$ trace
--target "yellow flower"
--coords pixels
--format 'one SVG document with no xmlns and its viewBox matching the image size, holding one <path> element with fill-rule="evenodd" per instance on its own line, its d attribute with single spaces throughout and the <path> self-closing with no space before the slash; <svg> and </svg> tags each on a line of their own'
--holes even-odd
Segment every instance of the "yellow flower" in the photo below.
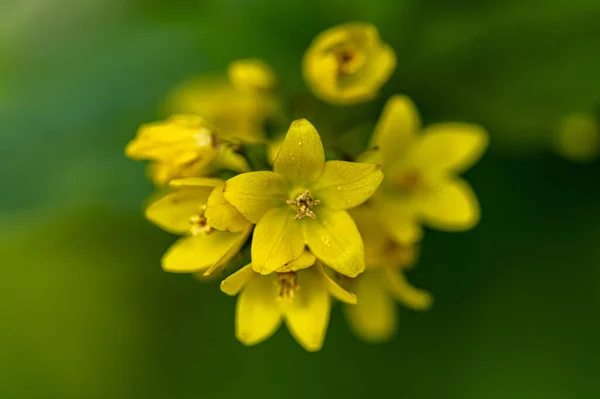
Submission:
<svg viewBox="0 0 600 399">
<path fill-rule="evenodd" d="M 277 83 L 277 79 L 274 73 L 262 60 L 256 59 L 248 59 L 246 60 L 238 60 L 231 63 L 228 68 L 228 76 L 229 80 L 235 88 L 241 91 L 259 91 L 264 90 L 266 91 L 274 89 Z"/>
<path fill-rule="evenodd" d="M 347 23 L 329 29 L 318 35 L 304 55 L 303 68 L 304 76 L 308 84 L 315 94 L 325 101 L 340 105 L 349 105 L 367 101 L 373 98 L 379 89 L 389 78 L 396 66 L 396 55 L 390 46 L 381 42 L 377 29 L 373 25 L 366 23 Z"/>
<path fill-rule="evenodd" d="M 146 210 L 146 217 L 161 228 L 171 233 L 184 236 L 173 245 L 163 256 L 162 264 L 164 271 L 183 273 L 203 272 L 207 275 L 226 263 L 237 254 L 251 232 L 252 226 L 241 214 L 226 201 L 223 195 L 223 180 L 211 178 L 191 178 L 173 181 L 174 191 L 161 197 L 149 205 Z"/>
<path fill-rule="evenodd" d="M 253 271 L 252 265 L 248 265 L 231 275 L 221 283 L 221 290 L 231 296 L 239 294 L 236 307 L 236 319 L 235 326 L 237 339 L 245 345 L 255 345 L 270 337 L 279 327 L 283 319 L 292 335 L 307 351 L 317 351 L 322 347 L 328 325 L 332 296 L 346 303 L 356 303 L 356 297 L 337 285 L 326 273 L 320 265 L 311 266 L 315 261 L 315 256 L 305 250 L 301 256 L 277 272 L 264 276 Z"/>
<path fill-rule="evenodd" d="M 241 174 L 230 179 L 226 183 L 224 192 L 226 199 L 250 221 L 256 224 L 252 242 L 252 264 L 255 271 L 262 274 L 269 274 L 296 258 L 302 253 L 306 245 L 324 263 L 338 272 L 348 276 L 355 276 L 364 270 L 364 250 L 360 235 L 352 219 L 346 210 L 357 206 L 365 201 L 375 192 L 383 177 L 380 166 L 373 164 L 333 161 L 326 162 L 322 142 L 314 126 L 303 118 L 292 123 L 273 165 L 273 171 L 260 171 Z"/>
<path fill-rule="evenodd" d="M 180 177 L 188 177 L 206 175 L 214 168 L 221 167 L 240 172 L 248 170 L 248 166 L 244 158 L 240 155 L 235 153 L 230 146 L 223 144 L 216 130 L 202 118 L 198 116 L 178 114 L 173 116 L 166 120 L 142 125 L 138 131 L 136 136 L 127 146 L 125 152 L 128 157 L 138 160 L 149 160 L 154 162 L 150 165 L 150 176 L 156 184 L 163 185 L 172 179 Z"/>
<path fill-rule="evenodd" d="M 266 137 L 266 125 L 269 120 L 280 118 L 281 111 L 278 100 L 271 91 L 276 82 L 276 78 L 272 72 L 265 64 L 258 60 L 241 60 L 231 64 L 228 72 L 231 82 L 219 77 L 201 77 L 185 83 L 180 87 L 174 90 L 167 103 L 167 107 L 171 112 L 195 114 L 203 117 L 217 128 L 221 137 L 226 140 L 238 140 L 244 142 L 255 143 L 264 141 Z"/>
<path fill-rule="evenodd" d="M 373 151 L 360 158 L 381 164 L 385 177 L 380 189 L 371 200 L 378 212 L 378 218 L 386 233 L 399 243 L 409 244 L 420 240 L 422 236 L 421 222 L 433 228 L 448 231 L 463 231 L 471 228 L 478 223 L 480 216 L 479 204 L 470 186 L 462 179 L 457 176 L 479 160 L 488 145 L 488 137 L 486 131 L 477 125 L 462 123 L 440 123 L 421 128 L 418 112 L 411 100 L 404 96 L 394 96 L 388 100 L 376 127 L 371 143 Z"/>
<path fill-rule="evenodd" d="M 367 266 L 365 272 L 353 279 L 343 278 L 344 286 L 350 289 L 357 295 L 358 301 L 356 305 L 344 307 L 345 314 L 355 334 L 367 341 L 385 341 L 392 337 L 396 330 L 398 317 L 395 302 L 398 302 L 414 310 L 427 310 L 432 306 L 433 296 L 427 291 L 418 289 L 412 286 L 405 277 L 404 270 L 414 263 L 416 252 L 415 247 L 403 246 L 395 243 L 389 239 L 377 223 L 372 222 L 376 219 L 375 210 L 371 207 L 364 205 L 355 209 L 351 213 L 364 240 Z"/>
<path fill-rule="evenodd" d="M 598 120 L 595 116 L 588 114 L 582 113 L 580 114 L 572 114 L 565 117 L 560 121 L 558 132 L 556 139 L 556 145 L 558 153 L 568 159 L 577 162 L 591 161 L 597 157 L 600 150 L 600 124 Z"/>
</svg>

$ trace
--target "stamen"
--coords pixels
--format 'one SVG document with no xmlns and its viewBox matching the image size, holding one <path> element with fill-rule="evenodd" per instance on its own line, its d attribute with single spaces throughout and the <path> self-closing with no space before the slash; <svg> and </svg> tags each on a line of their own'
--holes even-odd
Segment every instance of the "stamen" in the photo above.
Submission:
<svg viewBox="0 0 600 399">
<path fill-rule="evenodd" d="M 421 174 L 417 171 L 412 170 L 403 174 L 394 180 L 395 185 L 405 190 L 410 192 L 415 190 L 422 186 L 423 180 Z"/>
<path fill-rule="evenodd" d="M 313 219 L 317 218 L 316 214 L 312 210 L 313 206 L 316 206 L 322 202 L 319 200 L 314 200 L 311 198 L 309 190 L 305 190 L 302 194 L 298 195 L 294 200 L 287 200 L 286 202 L 287 204 L 296 206 L 297 213 L 294 219 L 297 220 L 307 216 Z"/>
<path fill-rule="evenodd" d="M 209 225 L 205 216 L 206 204 L 204 204 L 199 207 L 199 212 L 191 217 L 189 222 L 190 224 L 190 232 L 192 235 L 205 234 L 210 234 L 214 229 Z"/>
<path fill-rule="evenodd" d="M 290 300 L 293 300 L 296 292 L 300 287 L 297 282 L 297 277 L 295 272 L 287 272 L 283 273 L 277 273 L 276 282 L 279 287 L 279 298 Z"/>
</svg>

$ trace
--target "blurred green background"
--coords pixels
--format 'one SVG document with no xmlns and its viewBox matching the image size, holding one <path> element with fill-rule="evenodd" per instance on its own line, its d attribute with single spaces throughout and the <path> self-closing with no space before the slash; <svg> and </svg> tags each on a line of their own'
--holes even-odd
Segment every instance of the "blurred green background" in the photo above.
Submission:
<svg viewBox="0 0 600 399">
<path fill-rule="evenodd" d="M 218 1 L 0 0 L 0 259 L 4 273 L 0 281 L 0 398 L 237 398 L 244 397 L 353 398 L 378 397 L 467 399 L 534 398 L 555 399 L 599 397 L 600 211 L 600 163 L 575 164 L 553 154 L 552 141 L 559 118 L 571 112 L 597 112 L 600 105 L 600 3 L 596 0 L 325 1 L 225 0 Z M 366 107 L 375 117 L 388 94 L 407 93 L 417 102 L 425 121 L 458 120 L 482 123 L 493 137 L 489 153 L 467 176 L 482 202 L 483 220 L 477 228 L 465 234 L 427 232 L 419 265 L 409 278 L 418 286 L 431 289 L 437 298 L 433 310 L 423 314 L 401 309 L 399 334 L 388 344 L 368 345 L 352 336 L 336 306 L 323 350 L 315 355 L 304 352 L 283 328 L 269 341 L 248 349 L 233 338 L 234 299 L 221 294 L 216 284 L 201 284 L 188 276 L 162 273 L 158 259 L 174 238 L 143 220 L 141 204 L 152 189 L 145 179 L 143 165 L 124 158 L 122 150 L 140 123 L 162 117 L 159 106 L 173 86 L 199 73 L 223 71 L 230 60 L 261 56 L 277 71 L 287 94 L 306 91 L 300 76 L 300 58 L 315 34 L 332 25 L 355 20 L 373 22 L 398 53 L 398 69 L 376 102 Z"/>
</svg>

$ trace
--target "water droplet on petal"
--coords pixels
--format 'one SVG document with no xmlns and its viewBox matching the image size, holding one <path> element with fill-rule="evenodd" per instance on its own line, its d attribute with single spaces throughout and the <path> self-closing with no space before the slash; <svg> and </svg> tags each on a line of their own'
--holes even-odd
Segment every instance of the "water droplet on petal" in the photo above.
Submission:
<svg viewBox="0 0 600 399">
<path fill-rule="evenodd" d="M 341 190 L 343 188 L 341 186 L 337 186 L 337 190 Z"/>
<path fill-rule="evenodd" d="M 330 247 L 332 246 L 331 239 L 329 236 L 321 236 L 321 239 L 323 243 L 326 247 Z"/>
<path fill-rule="evenodd" d="M 302 142 L 298 142 L 298 145 L 301 146 L 302 144 Z"/>
</svg>

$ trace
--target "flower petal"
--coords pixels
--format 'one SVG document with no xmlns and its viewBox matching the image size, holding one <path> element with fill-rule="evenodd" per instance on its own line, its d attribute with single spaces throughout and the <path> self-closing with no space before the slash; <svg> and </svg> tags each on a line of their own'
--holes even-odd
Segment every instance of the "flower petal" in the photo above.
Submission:
<svg viewBox="0 0 600 399">
<path fill-rule="evenodd" d="M 168 194 L 161 197 L 150 204 L 145 211 L 146 218 L 166 231 L 176 234 L 184 234 L 189 232 L 190 228 L 190 218 L 198 213 L 201 205 L 206 203 L 213 187 L 188 187 Z"/>
<path fill-rule="evenodd" d="M 253 268 L 257 272 L 263 274 L 268 274 L 277 270 L 289 262 L 299 257 L 306 246 L 302 237 L 301 222 L 294 219 L 294 212 L 289 208 L 278 207 L 271 210 L 264 215 L 256 226 L 253 237 L 251 251 Z"/>
<path fill-rule="evenodd" d="M 287 184 L 283 176 L 277 173 L 266 171 L 259 171 L 240 174 L 226 181 L 225 185 L 224 194 L 225 198 L 252 223 L 256 224 L 267 211 L 277 206 L 284 205 L 287 198 Z"/>
<path fill-rule="evenodd" d="M 315 220 L 306 220 L 303 225 L 304 239 L 312 252 L 325 264 L 340 273 L 350 277 L 354 277 L 363 271 L 365 267 L 365 260 L 364 249 L 362 239 L 354 222 L 350 216 L 346 211 L 332 211 L 325 208 L 321 208 L 318 213 L 318 218 Z"/>
<path fill-rule="evenodd" d="M 224 184 L 224 180 L 219 178 L 199 177 L 189 177 L 187 178 L 183 178 L 172 180 L 168 183 L 172 187 L 187 187 L 191 186 L 196 187 L 222 187 Z"/>
<path fill-rule="evenodd" d="M 316 180 L 322 174 L 325 162 L 325 158 L 324 151 L 320 136 L 314 126 L 307 119 L 299 119 L 292 123 L 287 133 L 273 165 L 273 171 L 279 173 L 295 183 L 310 183 Z"/>
<path fill-rule="evenodd" d="M 414 202 L 409 199 L 388 198 L 380 196 L 374 206 L 378 213 L 378 221 L 393 240 L 404 245 L 409 245 L 417 242 L 422 239 L 423 231 L 418 222 L 418 210 Z"/>
<path fill-rule="evenodd" d="M 319 199 L 325 207 L 336 210 L 347 209 L 355 207 L 366 201 L 377 189 L 383 178 L 383 174 L 379 165 L 372 164 L 340 161 L 329 161 L 325 163 L 324 172 L 317 182 L 312 186 L 314 197 Z"/>
<path fill-rule="evenodd" d="M 304 250 L 299 257 L 286 264 L 282 267 L 277 270 L 278 273 L 282 273 L 301 270 L 310 267 L 315 264 L 316 258 L 313 254 L 309 250 Z"/>
<path fill-rule="evenodd" d="M 436 174 L 440 173 L 445 174 L 452 172 L 461 173 L 480 159 L 488 145 L 488 133 L 481 127 L 476 125 L 463 123 L 442 123 L 429 126 L 422 130 L 422 135 L 408 156 L 407 163 L 420 169 Z"/>
<path fill-rule="evenodd" d="M 277 330 L 281 323 L 281 312 L 277 300 L 278 294 L 277 289 L 278 289 L 271 276 L 261 276 L 256 274 L 251 277 L 246 286 L 239 296 L 236 306 L 236 338 L 245 345 L 254 345 L 263 341 L 269 337 Z"/>
<path fill-rule="evenodd" d="M 326 285 L 328 292 L 334 297 L 339 300 L 348 304 L 356 304 L 357 300 L 356 296 L 348 291 L 342 287 L 329 276 L 322 265 L 318 265 L 320 266 L 316 266 L 317 271 L 322 277 Z"/>
<path fill-rule="evenodd" d="M 391 165 L 405 152 L 420 126 L 420 117 L 415 105 L 407 96 L 401 95 L 396 95 L 389 98 L 386 103 L 374 131 L 369 148 L 378 150 L 378 161 L 385 167 Z"/>
<path fill-rule="evenodd" d="M 209 225 L 218 230 L 236 232 L 240 232 L 246 229 L 250 223 L 240 212 L 227 201 L 223 194 L 223 190 L 220 188 L 214 188 L 207 201 L 207 206 L 205 214 Z"/>
<path fill-rule="evenodd" d="M 222 259 L 227 255 L 231 247 L 237 244 L 242 233 L 233 233 L 214 230 L 209 234 L 199 234 L 195 236 L 187 237 L 178 240 L 165 254 L 162 259 L 162 265 L 164 270 L 169 272 L 184 273 L 189 273 L 211 268 L 216 264 L 222 264 Z"/>
<path fill-rule="evenodd" d="M 330 297 L 320 277 L 311 269 L 306 270 L 298 273 L 298 283 L 300 288 L 294 298 L 290 306 L 286 308 L 284 316 L 288 328 L 295 339 L 299 343 L 308 351 L 314 352 L 320 350 L 323 344 L 329 320 L 331 302 Z"/>
<path fill-rule="evenodd" d="M 406 306 L 414 310 L 427 310 L 433 305 L 433 296 L 429 291 L 416 288 L 411 285 L 407 280 L 404 274 L 389 267 L 383 269 L 385 278 L 388 288 L 396 299 Z"/>
<path fill-rule="evenodd" d="M 216 155 L 216 134 L 214 128 L 201 118 L 194 115 L 181 114 L 172 116 L 168 120 L 141 125 L 134 139 L 126 147 L 126 155 L 133 159 L 147 159 L 177 165 L 181 165 L 200 160 L 204 164 L 209 163 Z"/>
<path fill-rule="evenodd" d="M 250 263 L 230 275 L 220 283 L 220 290 L 228 295 L 233 296 L 237 295 L 241 290 L 245 288 L 247 284 L 250 280 L 255 274 Z"/>
<path fill-rule="evenodd" d="M 252 230 L 253 226 L 249 224 L 245 230 L 238 234 L 238 237 L 235 241 L 229 248 L 223 257 L 216 263 L 204 271 L 203 275 L 208 276 L 218 269 L 227 264 L 234 256 L 238 254 L 245 243 Z"/>
<path fill-rule="evenodd" d="M 429 192 L 420 199 L 419 204 L 422 216 L 425 223 L 434 228 L 449 231 L 462 231 L 467 230 L 473 227 L 479 222 L 480 216 L 480 211 L 479 204 L 475 195 L 469 185 L 463 179 L 454 179 L 442 183 L 433 190 Z"/>
<path fill-rule="evenodd" d="M 353 286 L 359 302 L 355 305 L 344 306 L 345 314 L 353 331 L 360 337 L 367 341 L 376 342 L 386 341 L 392 337 L 396 330 L 397 326 L 397 311 L 396 306 L 393 300 L 386 291 L 385 282 L 379 273 L 367 271 L 355 279 Z"/>
<path fill-rule="evenodd" d="M 259 59 L 244 59 L 242 60 L 236 60 L 229 65 L 227 73 L 230 81 L 235 88 L 242 91 L 248 90 L 249 91 L 271 90 L 277 85 L 277 79 L 272 69 L 261 60 Z"/>
</svg>

